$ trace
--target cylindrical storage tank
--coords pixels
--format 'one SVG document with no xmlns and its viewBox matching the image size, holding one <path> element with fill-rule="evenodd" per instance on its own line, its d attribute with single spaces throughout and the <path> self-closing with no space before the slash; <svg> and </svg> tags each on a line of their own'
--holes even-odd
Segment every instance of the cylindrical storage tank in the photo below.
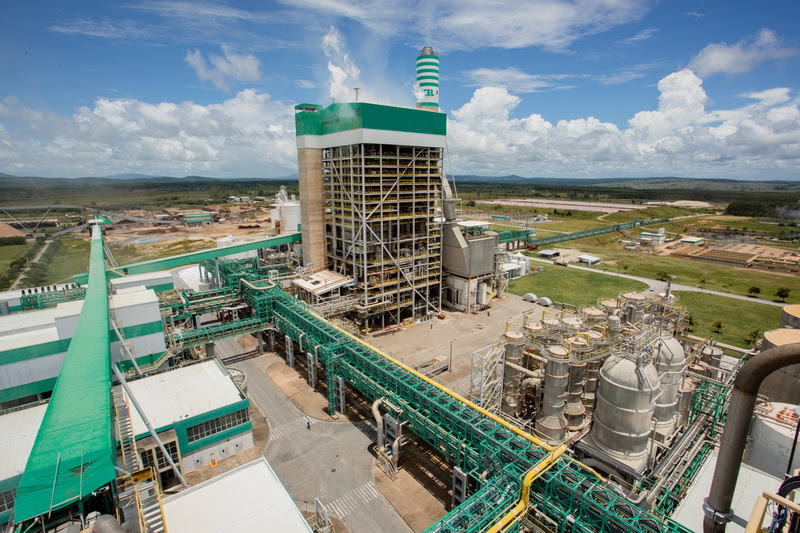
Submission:
<svg viewBox="0 0 800 533">
<path fill-rule="evenodd" d="M 524 348 L 525 350 L 524 338 L 521 333 L 514 331 L 508 331 L 502 337 L 505 347 L 505 361 L 503 379 L 503 397 L 501 409 L 505 413 L 512 416 L 516 416 L 518 404 L 520 382 L 523 376 L 519 370 L 509 364 L 519 367 L 523 366 Z"/>
<path fill-rule="evenodd" d="M 594 411 L 596 399 L 596 393 L 598 385 L 598 375 L 602 360 L 598 359 L 598 360 L 589 361 L 587 365 L 584 388 L 582 398 L 582 402 L 585 408 L 586 414 L 590 414 Z"/>
<path fill-rule="evenodd" d="M 561 346 L 550 346 L 547 351 L 546 357 L 548 361 L 545 370 L 545 380 L 541 411 L 536 417 L 535 426 L 536 430 L 544 436 L 548 442 L 553 443 L 563 442 L 566 437 L 567 422 L 563 412 L 565 406 L 569 376 L 569 363 L 568 350 Z"/>
<path fill-rule="evenodd" d="M 800 304 L 794 304 L 783 307 L 782 314 L 780 321 L 779 328 L 785 328 L 800 329 Z"/>
<path fill-rule="evenodd" d="M 671 435 L 677 425 L 678 403 L 679 389 L 682 382 L 686 364 L 685 352 L 679 341 L 666 332 L 658 339 L 658 355 L 656 359 L 656 365 L 661 386 L 661 394 L 656 403 L 654 414 L 657 421 L 657 431 L 665 436 Z"/>
<path fill-rule="evenodd" d="M 621 319 L 617 316 L 612 315 L 608 317 L 607 323 L 608 325 L 608 335 L 612 338 L 616 338 L 620 334 L 622 330 L 622 326 Z"/>
<path fill-rule="evenodd" d="M 640 324 L 644 315 L 644 308 L 646 301 L 646 297 L 640 294 L 634 293 L 628 293 L 623 295 L 625 299 L 626 320 L 632 324 Z"/>
<path fill-rule="evenodd" d="M 601 323 L 605 317 L 605 313 L 601 310 L 595 307 L 590 307 L 582 310 L 583 317 L 585 322 L 590 326 Z"/>
<path fill-rule="evenodd" d="M 600 302 L 600 306 L 607 314 L 615 311 L 619 308 L 619 304 L 617 300 L 613 300 L 609 299 L 610 300 L 604 300 Z"/>
<path fill-rule="evenodd" d="M 701 381 L 688 375 L 683 378 L 680 388 L 679 403 L 679 413 L 678 424 L 683 425 L 688 423 L 690 418 L 692 407 L 694 400 L 695 393 Z"/>
<path fill-rule="evenodd" d="M 796 405 L 800 404 L 800 365 L 791 365 L 775 371 L 766 378 L 759 389 L 759 394 L 766 395 L 770 402 L 782 402 Z M 800 342 L 800 329 L 789 329 L 788 328 L 767 331 L 764 335 L 764 341 L 762 347 L 762 351 L 775 347 Z"/>
<path fill-rule="evenodd" d="M 478 303 L 481 305 L 485 305 L 487 302 L 487 283 L 478 283 Z"/>
<path fill-rule="evenodd" d="M 717 346 L 707 346 L 701 350 L 700 360 L 713 369 L 706 369 L 704 374 L 715 379 L 719 379 L 719 369 L 723 355 L 723 350 Z"/>
<path fill-rule="evenodd" d="M 562 322 L 565 327 L 569 330 L 574 333 L 581 329 L 583 325 L 583 321 L 579 317 L 575 315 L 567 315 L 562 318 Z"/>
<path fill-rule="evenodd" d="M 422 109 L 437 112 L 439 100 L 439 57 L 430 46 L 425 46 L 421 51 L 416 62 L 417 86 L 417 109 Z"/>
<path fill-rule="evenodd" d="M 120 524 L 116 518 L 110 515 L 101 515 L 94 522 L 92 526 L 92 533 L 124 533 L 125 529 Z"/>
<path fill-rule="evenodd" d="M 595 442 L 608 454 L 625 459 L 641 459 L 646 456 L 656 398 L 659 392 L 660 384 L 657 370 L 652 363 L 642 364 L 623 355 L 611 355 L 601 368 L 592 428 L 590 434 Z"/>
<path fill-rule="evenodd" d="M 587 363 L 574 364 L 569 367 L 569 380 L 567 402 L 564 412 L 567 423 L 568 430 L 577 430 L 583 425 L 586 409 L 582 402 L 582 394 L 586 373 Z"/>
</svg>

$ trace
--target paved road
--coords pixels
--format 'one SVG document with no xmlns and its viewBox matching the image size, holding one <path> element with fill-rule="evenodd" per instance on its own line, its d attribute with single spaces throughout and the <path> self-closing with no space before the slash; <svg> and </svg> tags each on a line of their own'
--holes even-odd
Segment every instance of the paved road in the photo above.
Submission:
<svg viewBox="0 0 800 533">
<path fill-rule="evenodd" d="M 780 307 L 784 307 L 787 303 L 778 302 L 720 291 L 699 288 L 695 286 L 672 283 L 672 291 L 683 291 L 704 292 L 730 298 L 766 304 Z M 571 264 L 567 268 L 571 268 L 630 279 L 640 281 L 655 287 L 657 292 L 665 292 L 666 283 L 661 281 L 638 276 L 619 273 L 612 271 L 605 271 L 594 268 Z M 529 260 L 553 265 L 554 263 L 545 259 L 530 257 Z"/>
<path fill-rule="evenodd" d="M 411 529 L 376 488 L 372 477 L 374 458 L 369 449 L 374 440 L 374 422 L 360 422 L 360 428 L 347 421 L 327 422 L 308 417 L 298 409 L 262 370 L 272 364 L 285 364 L 276 356 L 242 361 L 235 364 L 247 375 L 248 395 L 266 417 L 270 425 L 270 441 L 263 453 L 300 509 L 304 511 L 304 502 L 308 501 L 308 509 L 312 509 L 315 497 L 327 505 L 330 513 L 340 517 L 352 533 L 366 532 L 409 533 Z M 219 357 L 229 357 L 243 352 L 239 344 L 230 338 L 215 344 Z M 306 423 L 311 422 L 311 430 L 306 429 Z"/>
</svg>

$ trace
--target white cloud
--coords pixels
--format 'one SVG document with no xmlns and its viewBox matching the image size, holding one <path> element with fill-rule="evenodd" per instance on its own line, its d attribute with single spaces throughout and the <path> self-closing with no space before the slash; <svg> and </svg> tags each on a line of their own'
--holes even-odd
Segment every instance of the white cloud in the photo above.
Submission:
<svg viewBox="0 0 800 533">
<path fill-rule="evenodd" d="M 619 44 L 629 45 L 630 44 L 636 44 L 642 41 L 650 39 L 655 33 L 659 31 L 658 29 L 651 28 L 647 28 L 642 30 L 635 35 L 629 38 L 618 41 Z"/>
<path fill-rule="evenodd" d="M 403 38 L 415 46 L 429 44 L 444 50 L 469 50 L 488 47 L 515 48 L 540 46 L 561 51 L 582 37 L 606 31 L 612 27 L 637 21 L 648 12 L 653 2 L 649 0 L 504 0 L 497 2 L 486 2 L 482 0 L 429 0 L 422 4 L 415 1 L 367 0 L 356 2 L 349 0 L 284 0 L 306 10 L 314 10 L 325 14 L 354 20 L 375 32 L 383 35 Z"/>
<path fill-rule="evenodd" d="M 145 174 L 231 176 L 281 176 L 296 170 L 296 148 L 294 128 L 294 111 L 291 105 L 273 99 L 268 95 L 249 88 L 220 103 L 203 106 L 190 102 L 153 104 L 131 99 L 99 99 L 90 107 L 81 107 L 71 117 L 30 109 L 11 97 L 0 102 L 0 167 L 14 175 L 105 175 L 123 172 L 140 172 Z"/>
<path fill-rule="evenodd" d="M 345 50 L 344 38 L 337 29 L 331 26 L 328 32 L 322 39 L 323 51 L 328 60 L 327 66 L 329 73 L 329 97 L 338 102 L 351 101 L 354 97 L 354 87 L 360 86 L 360 71 Z"/>
<path fill-rule="evenodd" d="M 210 81 L 222 90 L 229 90 L 229 80 L 244 81 L 257 81 L 261 77 L 259 60 L 253 54 L 243 55 L 235 54 L 229 46 L 223 44 L 222 48 L 223 56 L 210 54 L 208 60 L 212 64 L 211 69 L 199 50 L 188 51 L 185 59 L 195 70 L 199 78 L 203 81 Z"/>
<path fill-rule="evenodd" d="M 53 25 L 49 29 L 58 33 L 87 35 L 93 37 L 117 39 L 148 39 L 155 38 L 163 34 L 162 29 L 154 26 L 143 26 L 136 22 L 128 20 L 118 21 L 113 21 L 106 18 L 100 19 L 80 18 L 74 20 Z"/>
<path fill-rule="evenodd" d="M 317 87 L 316 83 L 312 81 L 303 79 L 296 79 L 295 82 L 300 88 L 305 89 L 313 89 Z"/>
<path fill-rule="evenodd" d="M 550 123 L 537 114 L 516 118 L 512 114 L 522 100 L 503 88 L 490 87 L 477 89 L 469 102 L 453 112 L 448 124 L 448 145 L 456 173 L 498 174 L 515 173 L 520 175 L 578 177 L 680 175 L 701 177 L 796 178 L 800 173 L 800 112 L 797 101 L 791 101 L 788 89 L 780 88 L 744 95 L 759 102 L 735 109 L 708 111 L 709 98 L 702 86 L 702 80 L 690 70 L 683 70 L 667 76 L 658 83 L 659 99 L 657 109 L 637 112 L 624 130 L 592 117 Z"/>
<path fill-rule="evenodd" d="M 722 43 L 709 44 L 694 57 L 689 66 L 702 77 L 717 73 L 738 74 L 749 72 L 759 64 L 765 61 L 794 57 L 800 54 L 800 49 L 796 48 L 786 47 L 772 30 L 763 29 L 754 36 L 749 37 L 733 45 Z"/>
<path fill-rule="evenodd" d="M 486 86 L 507 88 L 510 92 L 519 93 L 531 93 L 546 90 L 572 88 L 571 86 L 561 85 L 557 82 L 564 79 L 574 77 L 570 75 L 532 75 L 513 67 L 493 69 L 482 67 L 462 73 L 470 86 L 479 87 L 486 87 Z"/>
</svg>

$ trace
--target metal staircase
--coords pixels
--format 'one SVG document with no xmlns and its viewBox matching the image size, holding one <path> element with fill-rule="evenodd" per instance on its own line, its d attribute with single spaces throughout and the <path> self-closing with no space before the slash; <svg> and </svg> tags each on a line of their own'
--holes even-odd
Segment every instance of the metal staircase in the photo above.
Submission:
<svg viewBox="0 0 800 533">
<path fill-rule="evenodd" d="M 119 505 L 126 522 L 138 521 L 140 533 L 166 533 L 166 529 L 159 485 L 153 467 L 142 469 L 136 446 L 128 402 L 124 392 L 113 392 L 113 399 L 120 445 L 125 474 L 116 480 L 118 491 Z"/>
</svg>

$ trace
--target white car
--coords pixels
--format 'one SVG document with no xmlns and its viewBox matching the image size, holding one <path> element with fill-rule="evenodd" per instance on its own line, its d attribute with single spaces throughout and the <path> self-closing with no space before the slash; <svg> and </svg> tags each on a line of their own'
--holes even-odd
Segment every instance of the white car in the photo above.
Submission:
<svg viewBox="0 0 800 533">
<path fill-rule="evenodd" d="M 655 287 L 654 286 L 650 286 L 652 287 L 649 287 L 649 292 L 653 292 L 655 291 Z"/>
</svg>

